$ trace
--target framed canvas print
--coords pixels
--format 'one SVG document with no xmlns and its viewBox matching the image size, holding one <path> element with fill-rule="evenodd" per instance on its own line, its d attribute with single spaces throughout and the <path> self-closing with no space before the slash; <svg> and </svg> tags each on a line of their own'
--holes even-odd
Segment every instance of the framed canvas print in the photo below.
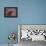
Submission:
<svg viewBox="0 0 46 46">
<path fill-rule="evenodd" d="M 4 7 L 4 17 L 17 17 L 18 15 L 18 10 L 17 12 L 18 8 L 16 7 Z"/>
<path fill-rule="evenodd" d="M 21 42 L 21 40 L 25 40 L 38 41 L 46 41 L 46 25 L 38 25 L 34 24 L 36 25 L 31 24 L 33 25 L 29 24 L 23 24 L 21 25 L 22 24 L 18 25 L 18 29 L 20 32 L 20 37 L 19 38 Z M 19 28 L 20 28 L 20 29 L 19 30 Z"/>
</svg>

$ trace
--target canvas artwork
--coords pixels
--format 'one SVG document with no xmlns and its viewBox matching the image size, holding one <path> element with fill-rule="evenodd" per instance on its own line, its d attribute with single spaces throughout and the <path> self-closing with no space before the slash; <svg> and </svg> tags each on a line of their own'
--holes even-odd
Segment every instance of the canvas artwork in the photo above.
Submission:
<svg viewBox="0 0 46 46">
<path fill-rule="evenodd" d="M 38 41 L 46 41 L 46 25 L 19 25 L 20 31 L 19 29 L 20 33 L 20 42 L 21 40 L 25 40 Z M 18 33 L 19 33 L 19 32 L 18 31 Z"/>
<path fill-rule="evenodd" d="M 5 7 L 4 10 L 4 17 L 17 17 L 18 15 L 17 11 L 17 7 Z"/>
</svg>

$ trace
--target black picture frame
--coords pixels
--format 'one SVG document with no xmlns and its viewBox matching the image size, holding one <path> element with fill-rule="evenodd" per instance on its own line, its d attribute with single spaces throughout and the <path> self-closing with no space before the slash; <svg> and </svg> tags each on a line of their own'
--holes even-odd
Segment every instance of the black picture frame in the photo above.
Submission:
<svg viewBox="0 0 46 46">
<path fill-rule="evenodd" d="M 4 7 L 4 17 L 9 17 L 7 18 L 12 17 L 10 18 L 14 17 L 17 18 L 18 16 L 18 7 Z M 13 16 L 7 15 L 6 13 L 8 8 L 8 11 L 10 9 L 14 9 L 16 12 L 17 13 Z"/>
</svg>

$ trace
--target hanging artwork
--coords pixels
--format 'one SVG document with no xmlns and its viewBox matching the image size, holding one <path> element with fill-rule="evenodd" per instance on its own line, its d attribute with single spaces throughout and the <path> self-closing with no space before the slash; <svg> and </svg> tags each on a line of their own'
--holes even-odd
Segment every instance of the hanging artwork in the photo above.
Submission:
<svg viewBox="0 0 46 46">
<path fill-rule="evenodd" d="M 4 10 L 4 17 L 17 17 L 18 15 L 17 11 L 17 7 L 5 7 Z"/>
<path fill-rule="evenodd" d="M 20 40 L 32 40 L 32 41 L 46 41 L 46 25 L 30 25 L 30 24 L 29 25 L 28 24 L 26 25 L 26 24 L 23 24 L 23 25 L 20 24 L 18 28 L 20 32 Z M 19 28 L 20 28 L 20 29 Z M 19 33 L 19 32 L 18 32 Z"/>
</svg>

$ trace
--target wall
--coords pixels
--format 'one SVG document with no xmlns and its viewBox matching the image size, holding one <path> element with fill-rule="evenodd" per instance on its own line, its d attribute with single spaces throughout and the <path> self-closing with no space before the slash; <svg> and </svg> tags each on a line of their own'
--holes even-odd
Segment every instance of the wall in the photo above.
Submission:
<svg viewBox="0 0 46 46">
<path fill-rule="evenodd" d="M 18 24 L 46 24 L 46 0 L 0 0 L 0 44 L 7 44 L 8 42 L 7 35 L 8 37 L 9 32 L 12 32 L 10 31 L 15 32 L 17 33 L 18 32 L 17 27 Z M 8 6 L 14 7 L 15 6 L 16 7 L 17 5 L 18 9 L 18 18 L 4 18 L 4 7 L 10 7 Z M 16 42 L 17 42 L 17 41 L 16 40 Z"/>
</svg>

